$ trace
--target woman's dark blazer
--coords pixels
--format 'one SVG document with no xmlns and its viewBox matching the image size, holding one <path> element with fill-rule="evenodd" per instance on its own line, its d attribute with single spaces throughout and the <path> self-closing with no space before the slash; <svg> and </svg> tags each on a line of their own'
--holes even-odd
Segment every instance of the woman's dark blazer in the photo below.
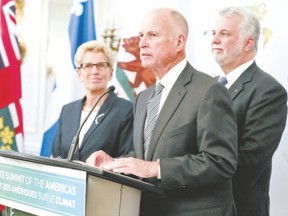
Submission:
<svg viewBox="0 0 288 216">
<path fill-rule="evenodd" d="M 75 155 L 74 160 L 82 160 L 84 163 L 90 154 L 98 150 L 102 150 L 114 157 L 118 157 L 129 152 L 132 146 L 133 126 L 133 103 L 122 98 L 117 97 L 115 93 L 111 92 L 99 110 L 95 119 L 83 139 L 80 149 L 77 150 Z M 64 106 L 63 107 L 60 116 L 59 126 L 52 150 L 52 157 L 56 157 L 67 158 L 68 154 L 73 138 L 76 134 L 80 126 L 80 122 L 82 107 L 86 97 L 84 98 L 70 103 Z"/>
</svg>

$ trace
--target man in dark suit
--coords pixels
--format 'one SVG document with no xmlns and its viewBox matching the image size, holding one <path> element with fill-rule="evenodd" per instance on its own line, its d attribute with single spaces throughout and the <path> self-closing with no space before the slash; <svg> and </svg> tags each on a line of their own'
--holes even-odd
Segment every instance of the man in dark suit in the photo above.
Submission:
<svg viewBox="0 0 288 216">
<path fill-rule="evenodd" d="M 258 20 L 252 13 L 241 7 L 231 7 L 220 10 L 213 32 L 212 50 L 215 59 L 222 69 L 224 73 L 219 77 L 226 77 L 228 81 L 225 85 L 228 89 L 233 101 L 238 123 L 238 128 L 239 160 L 236 174 L 233 180 L 233 190 L 238 216 L 269 216 L 269 188 L 272 165 L 272 157 L 279 144 L 286 123 L 287 109 L 287 95 L 286 91 L 273 77 L 266 73 L 258 67 L 254 59 L 257 52 L 257 45 L 260 33 L 260 25 Z"/>
<path fill-rule="evenodd" d="M 139 35 L 140 39 L 139 45 L 141 53 L 140 54 L 143 66 L 150 69 L 157 78 L 157 87 L 160 83 L 164 88 L 161 94 L 158 115 L 154 128 L 150 128 L 147 122 L 151 114 L 146 109 L 149 100 L 155 89 L 155 85 L 140 93 L 136 99 L 134 110 L 134 132 L 133 139 L 134 149 L 131 153 L 133 157 L 129 157 L 114 159 L 102 151 L 95 152 L 87 160 L 88 165 L 96 165 L 115 172 L 127 174 L 132 174 L 158 186 L 164 191 L 163 195 L 142 193 L 140 215 L 151 216 L 155 215 L 160 216 L 178 215 L 185 216 L 236 216 L 232 192 L 232 177 L 236 171 L 237 161 L 237 134 L 236 119 L 232 106 L 232 101 L 226 89 L 211 77 L 193 68 L 186 60 L 185 47 L 188 34 L 188 25 L 186 19 L 177 11 L 167 8 L 160 8 L 147 13 L 141 23 Z M 149 135 L 151 134 L 150 144 L 146 145 Z M 153 130 L 150 134 L 145 132 Z"/>
</svg>

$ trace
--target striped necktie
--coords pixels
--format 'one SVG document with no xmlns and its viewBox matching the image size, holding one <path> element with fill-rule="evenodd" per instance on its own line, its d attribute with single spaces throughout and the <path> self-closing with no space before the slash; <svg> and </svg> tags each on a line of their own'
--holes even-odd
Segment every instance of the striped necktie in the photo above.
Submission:
<svg viewBox="0 0 288 216">
<path fill-rule="evenodd" d="M 154 92 L 148 102 L 147 109 L 147 115 L 145 123 L 144 132 L 144 157 L 146 160 L 148 150 L 150 143 L 151 137 L 153 130 L 155 124 L 158 116 L 158 113 L 160 102 L 162 91 L 164 87 L 161 83 L 157 83 Z"/>
</svg>

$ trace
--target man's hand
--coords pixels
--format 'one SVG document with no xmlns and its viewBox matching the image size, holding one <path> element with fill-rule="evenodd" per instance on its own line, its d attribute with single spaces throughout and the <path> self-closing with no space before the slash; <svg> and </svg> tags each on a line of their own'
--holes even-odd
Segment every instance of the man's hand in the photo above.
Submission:
<svg viewBox="0 0 288 216">
<path fill-rule="evenodd" d="M 101 167 L 104 169 L 112 171 L 118 173 L 122 173 L 128 175 L 132 175 L 130 174 L 143 178 L 148 178 L 157 177 L 158 175 L 158 166 L 159 166 L 157 162 L 146 161 L 138 159 L 131 157 L 127 158 L 123 158 L 115 159 L 112 161 L 107 162 L 102 164 Z"/>
<path fill-rule="evenodd" d="M 111 161 L 115 160 L 114 159 L 108 155 L 108 154 L 101 150 L 100 150 L 98 151 L 97 151 L 91 154 L 86 161 L 86 164 L 90 166 L 102 167 L 101 166 L 101 164 Z"/>
</svg>

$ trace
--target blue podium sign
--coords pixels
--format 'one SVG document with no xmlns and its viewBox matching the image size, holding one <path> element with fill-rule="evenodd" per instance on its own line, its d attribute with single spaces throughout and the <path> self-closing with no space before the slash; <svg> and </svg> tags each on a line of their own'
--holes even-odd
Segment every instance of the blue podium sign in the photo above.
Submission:
<svg viewBox="0 0 288 216">
<path fill-rule="evenodd" d="M 42 164 L 38 164 L 19 160 L 14 160 L 10 158 L 4 158 L 0 157 L 0 203 L 24 211 L 39 215 L 75 215 L 80 216 L 85 215 L 86 180 L 86 172 L 67 168 L 51 166 Z"/>
</svg>

